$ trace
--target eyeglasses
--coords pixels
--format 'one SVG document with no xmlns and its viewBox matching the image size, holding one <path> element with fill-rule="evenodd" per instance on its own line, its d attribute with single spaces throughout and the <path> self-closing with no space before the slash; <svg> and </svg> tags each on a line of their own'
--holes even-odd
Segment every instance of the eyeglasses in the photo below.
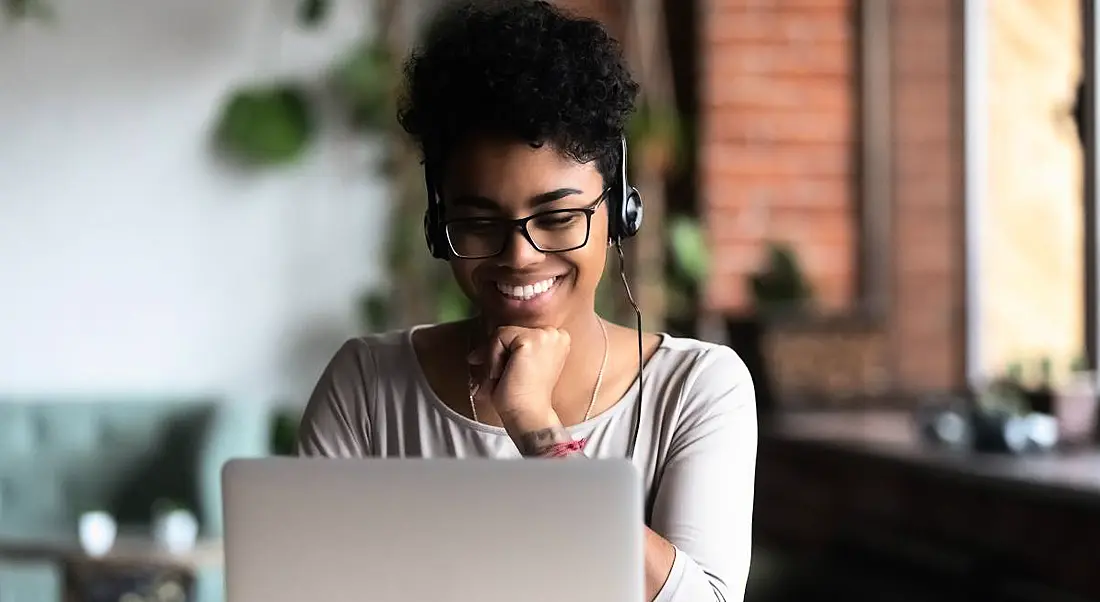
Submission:
<svg viewBox="0 0 1100 602">
<path fill-rule="evenodd" d="M 553 210 L 536 213 L 520 219 L 490 218 L 463 218 L 446 221 L 444 225 L 447 240 L 453 254 L 461 259 L 482 259 L 496 256 L 504 252 L 513 232 L 518 228 L 528 242 L 537 250 L 544 253 L 555 253 L 571 251 L 584 247 L 589 240 L 592 217 L 609 192 L 609 188 L 604 190 L 594 203 L 588 207 Z"/>
</svg>

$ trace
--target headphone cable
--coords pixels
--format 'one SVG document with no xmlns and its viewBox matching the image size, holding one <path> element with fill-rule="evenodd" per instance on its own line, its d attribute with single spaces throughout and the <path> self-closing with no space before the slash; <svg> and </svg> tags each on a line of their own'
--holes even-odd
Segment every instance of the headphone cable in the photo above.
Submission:
<svg viewBox="0 0 1100 602">
<path fill-rule="evenodd" d="M 642 325 L 642 314 L 632 294 L 626 274 L 624 253 L 620 242 L 616 241 L 615 246 L 618 254 L 620 275 L 627 298 L 635 313 L 636 320 L 638 362 L 638 373 L 637 377 L 638 387 L 638 401 L 627 449 L 627 457 L 633 460 L 635 452 L 636 443 L 640 428 L 641 416 L 644 408 L 643 399 L 643 375 L 644 359 Z"/>
</svg>

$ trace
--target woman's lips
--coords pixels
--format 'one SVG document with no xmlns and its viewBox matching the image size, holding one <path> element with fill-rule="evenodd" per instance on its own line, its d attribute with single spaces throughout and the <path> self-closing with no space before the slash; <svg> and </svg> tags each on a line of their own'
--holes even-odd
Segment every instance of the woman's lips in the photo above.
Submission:
<svg viewBox="0 0 1100 602">
<path fill-rule="evenodd" d="M 496 283 L 497 290 L 503 295 L 509 299 L 517 301 L 531 301 L 549 292 L 559 277 L 556 276 L 531 283 L 523 284 L 512 284 L 500 282 Z"/>
<path fill-rule="evenodd" d="M 558 275 L 536 280 L 528 280 L 496 281 L 488 283 L 491 297 L 490 304 L 495 306 L 504 314 L 511 314 L 514 318 L 529 317 L 542 312 L 555 296 L 566 277 Z"/>
</svg>

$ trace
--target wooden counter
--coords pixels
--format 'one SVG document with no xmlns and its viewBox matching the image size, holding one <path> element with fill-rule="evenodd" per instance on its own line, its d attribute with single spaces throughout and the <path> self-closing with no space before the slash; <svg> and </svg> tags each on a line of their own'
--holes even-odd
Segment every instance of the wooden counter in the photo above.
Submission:
<svg viewBox="0 0 1100 602">
<path fill-rule="evenodd" d="M 754 521 L 758 539 L 825 558 L 842 554 L 893 561 L 933 578 L 959 583 L 981 599 L 1054 599 L 1072 594 L 1100 600 L 1100 455 L 1100 450 L 1021 457 L 952 451 L 921 442 L 910 414 L 899 412 L 789 414 L 762 421 Z"/>
</svg>

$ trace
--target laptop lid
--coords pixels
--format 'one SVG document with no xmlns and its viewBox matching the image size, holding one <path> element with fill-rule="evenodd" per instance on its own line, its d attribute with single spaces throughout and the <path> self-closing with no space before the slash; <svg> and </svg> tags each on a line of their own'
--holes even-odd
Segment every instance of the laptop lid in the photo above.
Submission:
<svg viewBox="0 0 1100 602">
<path fill-rule="evenodd" d="M 223 470 L 227 602 L 384 602 L 432 600 L 442 602 L 589 602 L 634 601 L 643 599 L 643 526 L 641 485 L 635 470 L 627 460 L 470 460 L 263 458 L 230 461 Z"/>
</svg>

